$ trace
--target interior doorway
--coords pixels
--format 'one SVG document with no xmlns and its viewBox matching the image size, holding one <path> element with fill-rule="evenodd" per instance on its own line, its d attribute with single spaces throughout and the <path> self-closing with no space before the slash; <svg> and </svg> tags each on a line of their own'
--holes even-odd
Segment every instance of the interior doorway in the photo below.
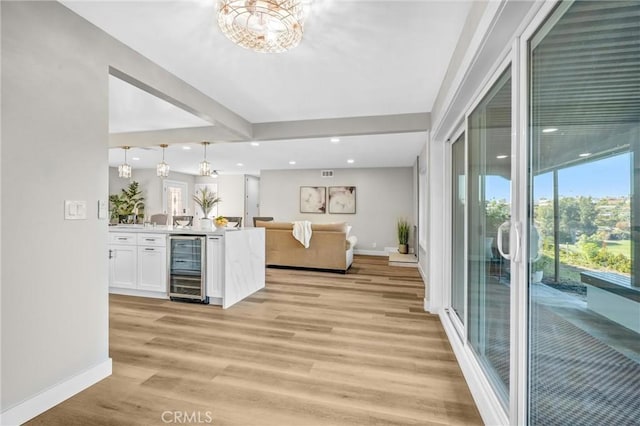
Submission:
<svg viewBox="0 0 640 426">
<path fill-rule="evenodd" d="M 244 220 L 245 226 L 253 226 L 253 217 L 260 216 L 259 196 L 260 184 L 260 177 L 246 175 L 245 178 L 245 216 Z"/>
</svg>

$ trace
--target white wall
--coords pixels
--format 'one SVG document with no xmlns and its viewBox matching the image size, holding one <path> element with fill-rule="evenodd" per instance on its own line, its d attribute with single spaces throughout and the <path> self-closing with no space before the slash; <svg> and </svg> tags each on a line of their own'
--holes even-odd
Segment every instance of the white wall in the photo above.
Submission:
<svg viewBox="0 0 640 426">
<path fill-rule="evenodd" d="M 1 243 L 1 372 L 0 424 L 22 423 L 112 373 L 108 352 L 108 294 L 107 219 L 97 219 L 97 200 L 107 201 L 109 192 L 108 141 L 108 74 L 116 70 L 209 116 L 220 117 L 243 135 L 246 122 L 174 76 L 73 13 L 58 2 L 43 1 L 23 2 L 4 2 L 0 3 L 1 27 L 2 114 L 1 121 L 2 156 L 0 165 L 2 202 Z M 65 221 L 63 217 L 64 200 L 83 200 L 87 202 L 87 220 Z"/>
<path fill-rule="evenodd" d="M 207 177 L 196 177 L 196 183 L 217 183 L 218 187 L 218 195 L 222 200 L 218 205 L 218 215 L 227 216 L 237 216 L 244 217 L 245 199 L 245 190 L 244 175 L 220 175 L 214 179 Z"/>
<path fill-rule="evenodd" d="M 97 30 L 56 2 L 2 2 L 2 135 L 1 171 L 2 175 L 2 283 L 1 332 L 2 372 L 1 407 L 4 425 L 16 422 L 21 416 L 7 418 L 7 411 L 27 400 L 45 394 L 55 400 L 56 395 L 47 394 L 46 390 L 103 366 L 110 372 L 108 345 L 107 219 L 97 219 L 97 200 L 108 200 L 108 67 L 106 62 L 95 57 Z M 83 200 L 87 202 L 87 220 L 63 220 L 64 200 Z"/>
<path fill-rule="evenodd" d="M 351 233 L 358 237 L 357 249 L 361 251 L 383 251 L 385 247 L 397 247 L 396 223 L 399 218 L 407 218 L 411 225 L 415 224 L 413 167 L 403 168 L 373 168 L 335 169 L 334 178 L 322 178 L 319 170 L 266 170 L 261 172 L 260 216 L 272 216 L 278 221 L 310 220 L 315 223 L 346 222 L 353 226 Z M 299 212 L 299 186 L 356 186 L 356 214 L 307 214 Z"/>
<path fill-rule="evenodd" d="M 418 267 L 425 283 L 425 289 L 424 306 L 429 306 L 429 284 L 428 275 L 429 253 L 430 255 L 428 240 L 430 234 L 429 211 L 429 173 L 430 169 L 429 160 L 429 141 L 427 141 L 419 156 L 418 163 L 418 167 L 419 191 L 417 191 L 418 201 L 418 212 L 420 225 L 419 230 L 419 236 L 417 236 L 419 253 L 418 258 L 419 262 Z"/>
<path fill-rule="evenodd" d="M 145 215 L 148 216 L 164 212 L 163 199 L 163 179 L 158 177 L 155 169 L 133 169 L 131 179 L 124 179 L 119 177 L 117 168 L 109 167 L 109 194 L 115 194 L 120 193 L 121 189 L 125 188 L 133 181 L 139 182 L 143 194 L 145 205 Z M 194 215 L 197 206 L 193 200 L 194 188 L 196 177 L 192 175 L 175 172 L 171 172 L 167 180 L 174 181 L 183 182 L 187 184 L 187 215 Z"/>
</svg>

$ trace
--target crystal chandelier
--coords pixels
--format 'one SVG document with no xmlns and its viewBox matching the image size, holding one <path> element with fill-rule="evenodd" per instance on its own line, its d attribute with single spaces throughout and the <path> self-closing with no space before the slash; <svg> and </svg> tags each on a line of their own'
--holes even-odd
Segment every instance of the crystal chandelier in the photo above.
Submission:
<svg viewBox="0 0 640 426">
<path fill-rule="evenodd" d="M 170 166 L 165 162 L 165 149 L 169 146 L 166 144 L 161 144 L 162 150 L 162 162 L 157 164 L 157 176 L 160 177 L 168 177 L 169 175 Z"/>
<path fill-rule="evenodd" d="M 303 19 L 304 9 L 301 0 L 219 0 L 218 23 L 223 33 L 233 42 L 245 48 L 259 52 L 274 53 L 284 52 L 295 47 L 300 43 L 303 33 Z"/>
<path fill-rule="evenodd" d="M 124 159 L 124 163 L 118 166 L 118 173 L 120 178 L 131 178 L 132 174 L 132 170 L 131 166 L 127 163 L 127 151 L 131 148 L 128 146 L 123 146 L 122 149 L 123 149 L 125 154 Z"/>
<path fill-rule="evenodd" d="M 206 152 L 207 150 L 207 146 L 211 143 L 204 141 L 206 142 L 202 142 L 202 144 L 204 148 L 204 158 L 202 162 L 200 162 L 199 167 L 199 174 L 202 176 L 210 176 L 212 173 L 212 169 L 210 164 L 207 160 Z"/>
</svg>

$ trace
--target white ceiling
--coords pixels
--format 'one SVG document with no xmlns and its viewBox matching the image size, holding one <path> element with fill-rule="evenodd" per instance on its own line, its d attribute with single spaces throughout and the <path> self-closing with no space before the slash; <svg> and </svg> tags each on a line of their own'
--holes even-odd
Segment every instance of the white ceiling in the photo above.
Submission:
<svg viewBox="0 0 640 426">
<path fill-rule="evenodd" d="M 261 54 L 246 50 L 231 43 L 218 29 L 215 13 L 216 0 L 172 1 L 61 1 L 64 5 L 215 100 L 253 123 L 430 112 L 473 1 L 359 1 L 313 0 L 301 45 L 290 51 L 279 54 Z M 227 143 L 210 146 L 214 167 L 228 173 L 256 173 L 264 169 L 410 166 L 426 141 L 424 132 L 345 137 L 340 144 L 329 145 L 327 138 L 262 142 L 258 149 L 246 143 Z M 110 89 L 110 128 L 112 132 L 123 132 L 204 126 L 209 123 L 113 77 Z M 167 152 L 167 160 L 175 171 L 197 173 L 197 163 L 201 161 L 202 147 L 198 146 L 189 152 L 173 145 Z M 140 157 L 139 161 L 130 161 L 133 167 L 154 168 L 160 157 L 159 150 L 139 149 L 130 151 L 129 158 Z M 113 167 L 123 160 L 122 150 L 111 150 L 110 163 Z M 353 166 L 345 162 L 348 158 L 354 158 Z M 293 160 L 298 161 L 294 167 L 287 163 Z"/>
<path fill-rule="evenodd" d="M 258 146 L 254 146 L 249 142 L 217 143 L 207 146 L 207 159 L 220 174 L 259 174 L 260 170 L 357 168 L 370 167 L 411 167 L 424 146 L 427 136 L 425 132 L 412 133 L 341 137 L 338 143 L 331 142 L 330 138 L 277 141 L 261 141 Z M 203 146 L 198 144 L 181 144 L 168 147 L 165 153 L 165 161 L 170 164 L 171 170 L 189 174 L 198 174 L 198 165 L 203 159 Z M 131 148 L 127 154 L 127 161 L 132 167 L 135 173 L 135 169 L 155 169 L 162 156 L 161 148 Z M 124 150 L 116 148 L 109 151 L 109 166 L 116 167 L 124 161 Z M 348 163 L 349 158 L 355 162 Z M 185 151 L 184 147 L 192 148 Z M 296 161 L 293 165 L 289 161 Z"/>
<path fill-rule="evenodd" d="M 109 132 L 114 133 L 169 129 L 174 128 L 184 128 L 204 126 L 209 126 L 213 124 L 192 114 L 113 76 L 109 76 Z"/>
</svg>

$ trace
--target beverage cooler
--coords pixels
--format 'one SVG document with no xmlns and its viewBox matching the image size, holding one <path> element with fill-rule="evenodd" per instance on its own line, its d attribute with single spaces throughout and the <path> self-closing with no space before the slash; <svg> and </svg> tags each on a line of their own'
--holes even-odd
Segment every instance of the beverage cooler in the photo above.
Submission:
<svg viewBox="0 0 640 426">
<path fill-rule="evenodd" d="M 169 235 L 170 252 L 168 278 L 169 282 L 169 295 L 172 300 L 189 301 L 193 302 L 208 303 L 205 287 L 206 279 L 206 238 L 202 236 L 178 235 Z"/>
</svg>

